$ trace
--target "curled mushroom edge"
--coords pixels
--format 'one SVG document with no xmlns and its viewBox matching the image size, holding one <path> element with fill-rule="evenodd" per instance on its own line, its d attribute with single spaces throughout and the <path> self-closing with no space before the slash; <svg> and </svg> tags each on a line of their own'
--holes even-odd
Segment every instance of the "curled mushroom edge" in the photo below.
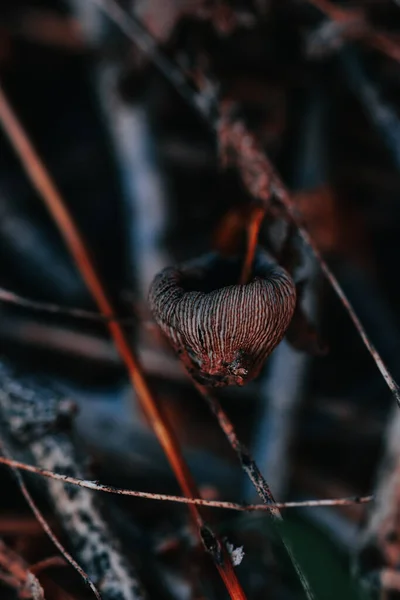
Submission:
<svg viewBox="0 0 400 600">
<path fill-rule="evenodd" d="M 297 296 L 295 283 L 289 274 L 265 250 L 257 249 L 250 280 L 245 284 L 238 284 L 242 262 L 240 258 L 228 258 L 213 252 L 174 267 L 167 267 L 157 275 L 150 286 L 149 297 L 150 308 L 157 323 L 183 362 L 186 368 L 196 381 L 204 386 L 219 387 L 231 385 L 244 385 L 258 375 L 265 361 L 284 336 L 294 314 Z"/>
</svg>

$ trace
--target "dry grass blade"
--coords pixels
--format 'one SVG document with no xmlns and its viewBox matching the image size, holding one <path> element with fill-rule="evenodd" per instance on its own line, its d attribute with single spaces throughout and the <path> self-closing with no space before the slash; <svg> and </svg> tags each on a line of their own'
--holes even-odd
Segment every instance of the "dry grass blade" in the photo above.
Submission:
<svg viewBox="0 0 400 600">
<path fill-rule="evenodd" d="M 115 315 L 110 301 L 101 282 L 85 244 L 59 193 L 13 111 L 3 91 L 0 87 L 0 120 L 3 128 L 20 158 L 31 181 L 43 200 L 57 225 L 92 295 L 104 317 L 112 320 Z M 177 439 L 162 415 L 151 392 L 143 373 L 119 323 L 109 320 L 108 327 L 118 351 L 126 365 L 133 386 L 136 391 L 142 407 L 165 453 L 185 495 L 189 497 L 199 497 L 196 485 L 184 460 Z M 196 506 L 190 505 L 191 515 L 198 528 L 201 540 L 212 558 L 233 600 L 245 599 L 245 595 L 237 578 L 231 561 L 224 545 L 213 535 L 213 545 L 206 544 L 203 532 L 209 530 Z M 210 551 L 216 546 L 217 552 Z"/>
<path fill-rule="evenodd" d="M 61 543 L 56 536 L 49 525 L 34 501 L 29 491 L 26 486 L 19 470 L 15 466 L 10 465 L 19 487 L 22 493 L 36 518 L 49 538 L 59 551 L 64 558 L 79 574 L 91 590 L 97 599 L 101 600 L 101 595 L 92 581 L 82 568 L 68 552 Z M 8 454 L 3 443 L 0 448 L 4 454 Z"/>
<path fill-rule="evenodd" d="M 0 463 L 18 469 L 88 489 L 101 492 L 160 501 L 167 501 L 185 504 L 192 504 L 212 508 L 216 508 L 246 512 L 258 511 L 269 512 L 274 508 L 279 509 L 290 508 L 332 506 L 343 506 L 355 504 L 363 504 L 371 502 L 374 496 L 367 496 L 333 499 L 311 500 L 287 502 L 280 503 L 270 502 L 267 504 L 241 504 L 227 501 L 209 500 L 198 498 L 188 498 L 181 496 L 153 493 L 115 487 L 102 484 L 96 481 L 86 480 L 66 475 L 61 474 L 0 456 Z"/>
</svg>

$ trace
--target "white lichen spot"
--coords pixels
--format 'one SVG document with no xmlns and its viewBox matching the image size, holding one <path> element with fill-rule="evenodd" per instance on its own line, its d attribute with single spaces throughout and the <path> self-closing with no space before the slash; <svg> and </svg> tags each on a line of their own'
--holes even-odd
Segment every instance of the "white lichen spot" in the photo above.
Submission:
<svg viewBox="0 0 400 600">
<path fill-rule="evenodd" d="M 237 547 L 235 549 L 234 545 L 229 542 L 230 541 L 225 540 L 225 544 L 231 559 L 233 565 L 238 567 L 241 563 L 245 555 L 245 553 L 243 549 L 243 546 Z"/>
</svg>

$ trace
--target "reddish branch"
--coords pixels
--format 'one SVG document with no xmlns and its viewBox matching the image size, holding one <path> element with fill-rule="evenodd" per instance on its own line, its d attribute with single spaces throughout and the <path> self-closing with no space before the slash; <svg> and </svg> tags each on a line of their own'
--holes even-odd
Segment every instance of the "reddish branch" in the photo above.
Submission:
<svg viewBox="0 0 400 600">
<path fill-rule="evenodd" d="M 397 385 L 380 356 L 370 341 L 362 325 L 340 285 L 321 255 L 313 240 L 305 228 L 289 193 L 256 138 L 243 123 L 232 118 L 229 102 L 218 107 L 218 99 L 213 86 L 205 84 L 203 93 L 196 93 L 190 88 L 182 74 L 160 51 L 155 43 L 137 22 L 131 19 L 129 15 L 112 0 L 93 0 L 105 11 L 110 18 L 120 26 L 122 31 L 145 52 L 164 75 L 180 93 L 201 115 L 212 129 L 216 130 L 223 158 L 234 155 L 234 161 L 251 196 L 264 204 L 265 210 L 269 210 L 269 205 L 272 194 L 280 201 L 290 219 L 296 226 L 302 238 L 311 249 L 324 273 L 341 301 L 399 405 L 400 405 L 400 393 Z M 214 398 L 211 406 L 234 449 L 238 452 L 238 446 L 232 436 L 236 436 L 232 425 Z M 261 496 L 267 503 L 272 501 L 267 485 L 255 464 L 252 460 L 248 473 Z M 302 581 L 309 598 L 313 593 L 308 590 L 308 582 Z M 214 115 L 219 113 L 222 117 L 215 123 Z M 325 6 L 330 3 L 324 2 Z"/>
<path fill-rule="evenodd" d="M 296 225 L 304 241 L 310 246 L 322 269 L 343 304 L 396 400 L 400 404 L 399 388 L 378 353 L 369 340 L 361 323 L 335 277 L 325 262 L 310 236 L 304 227 L 290 195 L 254 136 L 243 123 L 232 118 L 228 105 L 223 105 L 217 127 L 218 137 L 223 151 L 233 150 L 236 165 L 251 196 L 264 203 L 267 210 L 272 193 L 280 200 L 290 218 Z M 47 176 L 40 162 L 27 143 L 26 137 L 13 141 L 20 154 L 25 157 L 24 164 L 33 181 L 46 200 L 103 314 L 108 318 L 114 318 L 112 308 L 94 270 L 84 245 L 56 190 Z M 185 494 L 193 498 L 199 496 L 185 464 L 174 436 L 162 419 L 141 372 L 118 323 L 110 322 L 108 326 L 118 348 L 128 367 L 132 381 L 147 415 L 168 456 Z M 124 32 L 149 54 L 156 64 L 197 110 L 210 121 L 210 106 L 216 108 L 216 97 L 204 97 L 190 90 L 180 72 L 163 57 L 152 40 L 145 36 L 141 28 L 120 11 L 114 3 L 94 0 L 107 9 L 112 18 L 120 25 Z M 250 477 L 273 514 L 278 518 L 272 496 L 265 481 L 237 438 L 232 424 L 214 400 L 208 400 L 231 444 L 237 452 Z M 224 560 L 224 566 L 218 567 L 233 598 L 244 597 L 229 561 Z M 192 515 L 200 527 L 204 524 L 201 517 L 192 505 Z M 8 110 L 8 118 L 3 123 L 8 130 L 10 123 L 10 115 Z M 330 2 L 313 2 L 329 8 Z M 15 138 L 15 131 L 7 131 L 11 137 Z M 2 104 L 4 118 L 4 100 Z M 212 129 L 215 123 L 211 120 Z"/>
<path fill-rule="evenodd" d="M 240 284 L 246 284 L 249 280 L 255 256 L 255 254 L 258 242 L 259 234 L 262 222 L 265 215 L 265 208 L 256 206 L 249 217 L 249 221 L 247 225 L 247 245 L 245 258 L 240 279 Z"/>
<path fill-rule="evenodd" d="M 101 281 L 96 271 L 87 247 L 60 194 L 13 111 L 4 92 L 0 89 L 0 120 L 3 128 L 18 155 L 29 178 L 49 210 L 95 301 L 104 317 L 112 320 L 115 316 L 114 310 Z M 107 324 L 121 358 L 125 363 L 133 386 L 143 409 L 166 455 L 184 493 L 188 497 L 200 497 L 197 487 L 185 461 L 174 432 L 163 417 L 148 385 L 138 361 L 131 348 L 119 323 L 111 320 Z M 200 538 L 213 560 L 233 600 L 245 599 L 245 595 L 238 580 L 224 544 L 210 531 L 197 507 L 190 504 L 190 511 L 194 522 L 197 526 Z M 212 536 L 212 544 L 208 541 Z"/>
</svg>

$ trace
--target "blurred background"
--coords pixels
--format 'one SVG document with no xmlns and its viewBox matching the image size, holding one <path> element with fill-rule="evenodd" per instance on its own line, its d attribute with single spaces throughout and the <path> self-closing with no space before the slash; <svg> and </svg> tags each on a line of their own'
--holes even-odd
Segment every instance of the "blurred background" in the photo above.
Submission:
<svg viewBox="0 0 400 600">
<path fill-rule="evenodd" d="M 235 168 L 222 169 L 214 133 L 141 51 L 92 0 L 2 0 L 0 7 L 0 80 L 5 93 L 57 185 L 84 238 L 113 302 L 163 411 L 178 436 L 194 478 L 205 497 L 257 503 L 257 498 L 211 413 L 185 375 L 181 365 L 158 332 L 147 306 L 147 292 L 154 275 L 165 266 L 193 258 L 218 246 L 223 233 L 251 201 Z M 152 34 L 163 55 L 174 61 L 188 78 L 204 73 L 214 82 L 221 97 L 232 99 L 289 187 L 300 214 L 394 377 L 399 377 L 400 288 L 398 275 L 400 218 L 400 4 L 393 0 L 368 0 L 338 3 L 321 0 L 134 0 L 119 3 Z M 268 360 L 260 377 L 243 388 L 227 388 L 217 394 L 279 501 L 370 495 L 378 485 L 379 500 L 367 509 L 365 505 L 285 510 L 287 532 L 320 600 L 400 596 L 399 485 L 400 422 L 393 397 L 348 316 L 308 249 L 298 239 L 304 308 L 330 352 L 314 358 L 283 341 Z M 97 480 L 134 489 L 179 494 L 179 489 L 160 447 L 136 402 L 126 372 L 103 323 L 0 302 L 0 352 L 10 364 L 49 379 L 79 406 L 74 422 L 74 439 Z M 27 177 L 3 131 L 0 136 L 0 287 L 33 301 L 96 311 L 92 299 L 52 220 Z M 205 556 L 189 538 L 187 508 L 178 505 L 106 496 L 102 509 L 131 561 L 136 562 L 149 599 L 227 598 Z M 304 596 L 271 531 L 266 513 L 213 512 L 216 530 L 246 552 L 237 572 L 249 599 L 296 599 Z M 0 537 L 31 564 L 55 552 L 31 516 L 9 472 L 2 466 Z M 65 568 L 50 571 L 58 590 L 47 583 L 46 598 L 89 597 L 78 577 Z M 68 548 L 70 540 L 53 513 L 37 477 L 32 491 Z M 279 232 L 280 222 L 271 213 L 263 223 L 260 242 L 267 247 Z M 19 596 L 6 582 L 0 591 L 2 598 Z"/>
</svg>

